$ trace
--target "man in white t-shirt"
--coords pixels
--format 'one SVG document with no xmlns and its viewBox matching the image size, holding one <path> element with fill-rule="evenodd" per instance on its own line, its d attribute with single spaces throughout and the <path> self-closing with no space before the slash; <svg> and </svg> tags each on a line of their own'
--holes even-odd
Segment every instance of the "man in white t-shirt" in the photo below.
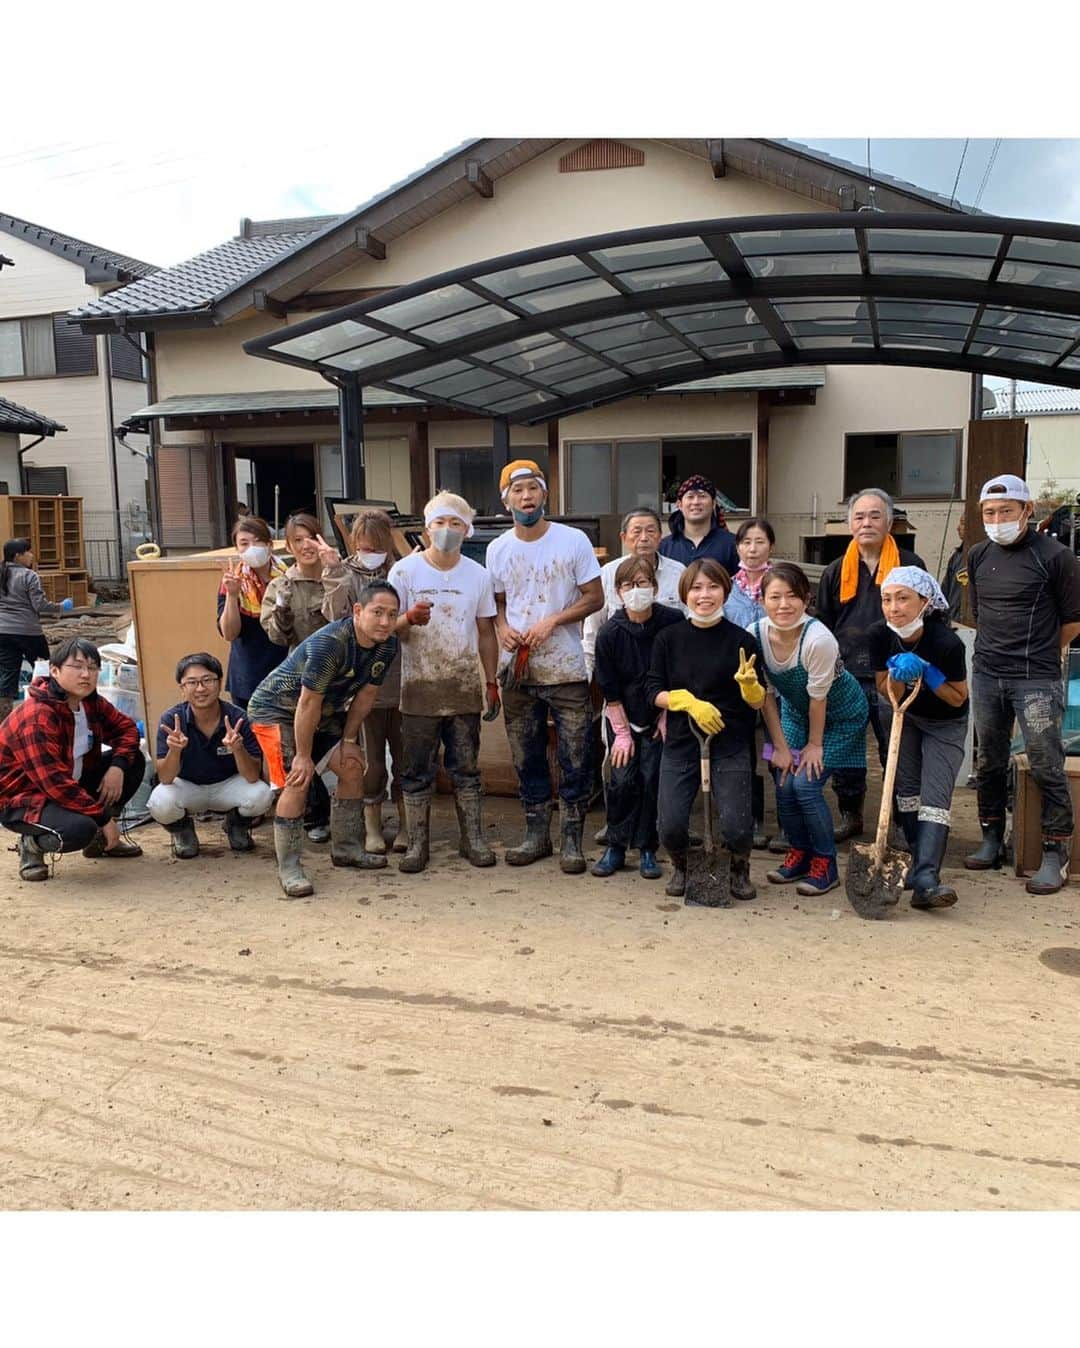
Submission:
<svg viewBox="0 0 1080 1348">
<path fill-rule="evenodd" d="M 570 875 L 585 872 L 585 859 L 581 849 L 584 820 L 592 785 L 592 711 L 581 629 L 581 622 L 603 605 L 599 566 L 588 537 L 582 531 L 543 518 L 548 488 L 539 466 L 531 460 L 515 460 L 502 469 L 500 491 L 515 527 L 489 544 L 486 559 L 495 594 L 507 733 L 526 817 L 526 835 L 520 847 L 506 851 L 507 864 L 523 866 L 553 853 L 549 827 L 553 810 L 552 783 L 547 754 L 547 723 L 549 712 L 555 725 L 560 773 L 561 823 L 561 869 Z"/>
<path fill-rule="evenodd" d="M 395 563 L 387 580 L 399 593 L 402 616 L 396 629 L 401 642 L 401 709 L 404 763 L 402 789 L 410 842 L 399 868 L 408 873 L 423 871 L 429 858 L 430 808 L 440 744 L 454 790 L 460 833 L 460 853 L 476 866 L 494 865 L 495 855 L 483 837 L 479 756 L 481 707 L 492 720 L 500 706 L 496 677 L 498 646 L 494 623 L 496 608 L 490 576 L 483 566 L 461 554 L 462 543 L 473 531 L 473 509 L 462 497 L 442 491 L 429 501 L 423 512 L 430 546 Z"/>
<path fill-rule="evenodd" d="M 627 556 L 647 558 L 655 566 L 658 587 L 656 601 L 682 612 L 688 612 L 679 597 L 679 580 L 685 569 L 684 564 L 661 554 L 659 548 L 664 531 L 659 513 L 646 505 L 629 511 L 623 518 L 620 536 L 622 555 L 604 564 L 600 572 L 604 604 L 584 621 L 583 642 L 589 678 L 594 672 L 596 637 L 604 623 L 623 606 L 615 586 L 615 573 Z"/>
</svg>

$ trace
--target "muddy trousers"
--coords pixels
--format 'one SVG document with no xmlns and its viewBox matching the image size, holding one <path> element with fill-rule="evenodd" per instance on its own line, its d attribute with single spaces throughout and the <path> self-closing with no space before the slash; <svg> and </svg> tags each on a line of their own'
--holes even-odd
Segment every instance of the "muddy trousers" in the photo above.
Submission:
<svg viewBox="0 0 1080 1348">
<path fill-rule="evenodd" d="M 1044 838 L 1061 839 L 1072 837 L 1074 825 L 1072 803 L 1066 774 L 1062 727 L 1064 712 L 1064 694 L 1061 680 L 1028 680 L 995 678 L 975 670 L 972 681 L 972 706 L 978 738 L 977 788 L 979 820 L 984 823 L 1005 821 L 1010 747 L 1014 719 L 1019 725 L 1032 776 L 1041 791 L 1042 805 L 1041 827 Z"/>
<path fill-rule="evenodd" d="M 504 690 L 503 705 L 507 735 L 522 802 L 525 808 L 545 804 L 553 799 L 553 785 L 548 759 L 547 725 L 549 713 L 554 721 L 560 777 L 559 795 L 565 804 L 588 803 L 592 789 L 592 707 L 587 681 L 551 685 L 527 684 Z"/>
<path fill-rule="evenodd" d="M 363 781 L 364 804 L 379 804 L 386 799 L 389 773 L 386 764 L 386 753 L 389 746 L 394 776 L 393 789 L 395 796 L 400 792 L 403 769 L 402 716 L 398 708 L 375 706 L 363 722 L 364 749 L 367 766 Z"/>
<path fill-rule="evenodd" d="M 99 824 L 90 816 L 66 809 L 50 802 L 44 808 L 38 821 L 30 823 L 23 820 L 23 808 L 0 810 L 0 824 L 14 832 L 36 838 L 45 851 L 74 852 L 86 847 L 99 832 Z M 141 757 L 125 768 L 120 797 L 109 811 L 116 818 L 142 784 L 146 765 Z M 95 770 L 84 771 L 78 784 L 86 791 L 95 796 L 109 767 L 111 754 L 104 752 Z"/>
<path fill-rule="evenodd" d="M 655 852 L 658 846 L 658 801 L 660 768 L 663 746 L 662 739 L 653 737 L 653 731 L 638 732 L 631 730 L 635 753 L 624 767 L 611 766 L 606 795 L 607 832 L 609 844 L 617 847 L 638 849 Z M 614 732 L 605 718 L 603 729 L 609 749 L 614 744 Z"/>
<path fill-rule="evenodd" d="M 949 719 L 936 719 L 913 715 L 909 711 L 904 718 L 897 764 L 895 787 L 896 808 L 900 816 L 916 816 L 919 821 L 949 826 L 951 822 L 951 801 L 957 777 L 963 762 L 968 715 Z M 892 707 L 885 703 L 879 708 L 886 735 L 891 731 Z"/>
<path fill-rule="evenodd" d="M 406 796 L 428 794 L 434 787 L 439 749 L 441 744 L 445 770 L 451 778 L 455 792 L 479 792 L 481 784 L 478 760 L 480 740 L 480 713 L 446 716 L 428 716 L 401 713 L 401 745 L 403 753 L 402 788 Z"/>
<path fill-rule="evenodd" d="M 689 841 L 690 812 L 701 787 L 701 762 L 697 744 L 675 748 L 665 745 L 662 755 L 659 788 L 659 838 L 670 854 L 685 855 Z M 738 856 L 751 852 L 753 830 L 748 756 L 741 746 L 734 753 L 720 755 L 715 741 L 711 749 L 711 791 L 715 816 L 719 826 L 716 842 L 722 843 Z"/>
</svg>

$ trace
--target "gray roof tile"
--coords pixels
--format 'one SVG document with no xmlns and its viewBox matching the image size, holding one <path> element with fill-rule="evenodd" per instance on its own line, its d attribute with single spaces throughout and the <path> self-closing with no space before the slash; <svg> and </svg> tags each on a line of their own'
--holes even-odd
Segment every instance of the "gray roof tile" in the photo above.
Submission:
<svg viewBox="0 0 1080 1348">
<path fill-rule="evenodd" d="M 82 266 L 97 265 L 123 279 L 144 277 L 158 270 L 154 265 L 108 249 L 102 248 L 64 233 L 44 227 L 11 215 L 0 213 L 0 230 L 13 237 L 20 238 L 68 258 Z"/>
<path fill-rule="evenodd" d="M 64 431 L 68 429 L 62 424 L 0 396 L 0 432 L 53 435 L 56 431 Z"/>
</svg>

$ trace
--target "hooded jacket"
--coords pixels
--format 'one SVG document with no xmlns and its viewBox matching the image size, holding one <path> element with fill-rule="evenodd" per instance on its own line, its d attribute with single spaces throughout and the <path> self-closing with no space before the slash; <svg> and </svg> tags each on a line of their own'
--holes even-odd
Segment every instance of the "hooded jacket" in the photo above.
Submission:
<svg viewBox="0 0 1080 1348">
<path fill-rule="evenodd" d="M 391 554 L 379 568 L 368 569 L 363 564 L 358 553 L 323 571 L 322 584 L 325 590 L 321 613 L 329 621 L 335 621 L 349 614 L 365 587 L 376 582 L 388 582 L 389 571 L 397 559 Z M 374 705 L 378 710 L 399 708 L 401 692 L 401 660 L 399 651 L 379 688 Z"/>
<path fill-rule="evenodd" d="M 719 520 L 718 514 L 714 511 L 713 524 L 708 534 L 696 545 L 685 535 L 685 519 L 682 510 L 676 510 L 669 517 L 670 534 L 662 539 L 659 550 L 662 555 L 673 559 L 688 567 L 693 561 L 709 558 L 721 563 L 732 575 L 739 564 L 738 554 L 733 534 Z"/>
<path fill-rule="evenodd" d="M 645 687 L 656 636 L 668 626 L 687 621 L 681 611 L 655 602 L 650 617 L 646 623 L 636 623 L 623 608 L 618 609 L 597 634 L 595 651 L 597 681 L 605 701 L 622 703 L 631 724 L 645 728 L 653 728 L 659 717 L 660 711 L 647 696 Z"/>
<path fill-rule="evenodd" d="M 110 810 L 80 786 L 72 776 L 75 718 L 62 689 L 52 677 L 35 679 L 28 687 L 25 701 L 18 705 L 0 726 L 0 809 L 22 808 L 26 822 L 36 823 L 49 802 L 77 814 L 89 816 L 101 826 L 110 820 Z M 83 760 L 83 771 L 99 766 L 103 742 L 112 748 L 110 765 L 125 769 L 142 758 L 136 723 L 95 692 L 82 701 L 92 742 Z"/>
</svg>

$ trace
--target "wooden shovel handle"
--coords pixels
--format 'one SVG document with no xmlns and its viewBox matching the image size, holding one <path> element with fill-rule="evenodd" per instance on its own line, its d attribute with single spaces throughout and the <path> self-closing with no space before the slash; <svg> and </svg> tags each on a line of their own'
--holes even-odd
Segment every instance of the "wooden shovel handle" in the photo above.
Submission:
<svg viewBox="0 0 1080 1348">
<path fill-rule="evenodd" d="M 892 813 L 893 795 L 897 764 L 905 712 L 920 691 L 923 682 L 921 678 L 915 682 L 910 692 L 902 701 L 898 701 L 892 687 L 892 681 L 887 679 L 887 687 L 893 714 L 883 780 L 881 804 L 877 832 L 873 848 L 873 864 L 875 868 L 880 866 L 885 849 Z"/>
<path fill-rule="evenodd" d="M 703 798 L 704 828 L 704 845 L 710 852 L 714 849 L 711 801 L 711 762 L 710 747 L 714 736 L 700 731 L 693 719 L 688 716 L 688 723 L 699 745 L 701 780 Z"/>
</svg>

